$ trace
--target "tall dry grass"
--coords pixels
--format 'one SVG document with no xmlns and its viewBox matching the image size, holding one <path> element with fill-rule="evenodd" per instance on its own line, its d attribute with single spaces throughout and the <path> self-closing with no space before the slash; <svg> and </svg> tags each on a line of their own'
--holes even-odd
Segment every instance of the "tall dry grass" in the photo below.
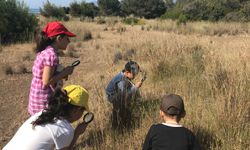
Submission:
<svg viewBox="0 0 250 150">
<path fill-rule="evenodd" d="M 247 34 L 250 32 L 249 29 L 249 23 L 244 23 L 234 22 L 230 23 L 222 22 L 214 22 L 216 23 L 208 22 L 202 22 L 204 21 L 198 22 L 187 22 L 186 24 L 182 24 L 178 25 L 175 21 L 167 20 L 162 20 L 157 22 L 155 21 L 151 21 L 148 25 L 148 27 L 154 29 L 152 30 L 162 31 L 173 32 L 179 34 L 190 34 L 195 33 L 203 35 L 217 35 L 215 36 L 230 35 Z"/>
<path fill-rule="evenodd" d="M 184 98 L 187 115 L 180 123 L 191 129 L 197 137 L 204 150 L 241 150 L 250 148 L 250 144 L 249 140 L 250 134 L 250 80 L 249 51 L 250 47 L 249 24 L 233 23 L 209 23 L 203 22 L 189 23 L 185 26 L 176 26 L 176 22 L 147 21 L 145 26 L 149 30 L 141 30 L 141 26 L 126 26 L 126 31 L 122 32 L 118 32 L 114 30 L 102 30 L 107 28 L 108 24 L 102 24 L 81 22 L 76 21 L 64 22 L 72 31 L 78 34 L 78 38 L 72 41 L 73 43 L 82 42 L 78 50 L 79 58 L 84 64 L 80 65 L 67 83 L 67 84 L 74 83 L 83 84 L 90 92 L 90 108 L 95 114 L 95 120 L 89 126 L 87 130 L 78 142 L 76 149 L 95 149 L 134 150 L 141 149 L 146 134 L 149 128 L 152 124 L 161 122 L 158 114 L 159 108 L 159 99 L 163 94 L 170 93 L 176 93 L 180 95 Z M 110 118 L 112 107 L 105 97 L 104 89 L 111 78 L 122 69 L 127 59 L 134 59 L 141 65 L 142 69 L 148 73 L 148 77 L 141 89 L 142 100 L 138 108 L 141 112 L 141 122 L 140 127 L 126 133 L 122 134 L 117 133 L 111 130 Z M 85 41 L 81 39 L 87 28 L 94 38 L 101 34 L 101 38 L 95 38 Z M 135 51 L 125 59 L 126 53 L 131 50 Z M 122 25 L 114 23 L 111 28 L 118 28 Z M 119 53 L 119 59 L 116 58 L 117 53 Z"/>
</svg>

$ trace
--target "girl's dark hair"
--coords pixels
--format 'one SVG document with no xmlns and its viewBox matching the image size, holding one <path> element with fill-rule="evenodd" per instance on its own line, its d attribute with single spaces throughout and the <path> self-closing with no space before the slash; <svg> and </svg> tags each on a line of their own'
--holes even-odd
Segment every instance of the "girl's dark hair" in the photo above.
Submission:
<svg viewBox="0 0 250 150">
<path fill-rule="evenodd" d="M 49 96 L 48 103 L 48 108 L 44 109 L 42 113 L 38 118 L 38 119 L 32 122 L 33 127 L 36 127 L 34 126 L 39 125 L 49 123 L 53 123 L 58 119 L 64 119 L 68 117 L 69 117 L 71 111 L 76 108 L 78 108 L 81 106 L 76 106 L 69 103 L 68 101 L 68 97 L 66 93 L 65 91 L 65 93 L 60 89 L 56 89 L 50 97 Z"/>
<path fill-rule="evenodd" d="M 34 35 L 36 44 L 36 48 L 35 49 L 36 53 L 43 51 L 46 47 L 52 44 L 56 39 L 57 35 L 52 37 L 47 37 L 47 34 L 45 32 L 41 31 L 42 30 L 38 28 L 37 30 L 36 28 Z M 62 35 L 62 37 L 66 35 L 64 34 L 60 34 L 61 37 Z"/>
</svg>

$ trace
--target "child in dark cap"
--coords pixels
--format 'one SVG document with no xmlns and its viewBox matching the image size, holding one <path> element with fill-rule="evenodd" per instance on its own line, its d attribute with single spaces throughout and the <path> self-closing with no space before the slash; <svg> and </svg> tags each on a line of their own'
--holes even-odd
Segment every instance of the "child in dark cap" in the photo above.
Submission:
<svg viewBox="0 0 250 150">
<path fill-rule="evenodd" d="M 160 107 L 160 115 L 163 120 L 163 123 L 154 125 L 151 126 L 146 137 L 145 142 L 144 140 L 143 150 L 177 150 L 200 150 L 200 148 L 199 144 L 195 138 L 194 134 L 188 129 L 179 124 L 180 119 L 184 117 L 185 117 L 185 112 L 183 99 L 178 95 L 174 94 L 171 94 L 163 96 Z"/>
</svg>

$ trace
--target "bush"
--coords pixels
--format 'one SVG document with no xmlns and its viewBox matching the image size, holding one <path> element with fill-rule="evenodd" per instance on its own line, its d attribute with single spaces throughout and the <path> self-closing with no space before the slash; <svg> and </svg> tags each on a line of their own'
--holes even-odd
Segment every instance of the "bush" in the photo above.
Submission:
<svg viewBox="0 0 250 150">
<path fill-rule="evenodd" d="M 187 19 L 187 17 L 185 15 L 181 14 L 178 19 L 177 21 L 177 25 L 183 24 L 186 25 Z"/>
<path fill-rule="evenodd" d="M 105 24 L 106 22 L 105 18 L 101 17 L 98 17 L 96 22 L 98 23 L 96 24 Z"/>
<path fill-rule="evenodd" d="M 171 19 L 175 20 L 175 19 L 179 18 L 180 14 L 181 16 L 182 10 L 181 6 L 177 4 L 177 5 L 168 11 L 164 12 L 166 13 L 162 15 L 161 18 L 162 19 Z"/>
<path fill-rule="evenodd" d="M 119 51 L 117 51 L 114 55 L 113 59 L 113 63 L 116 64 L 120 61 L 118 60 L 122 60 L 123 57 L 121 52 Z"/>
<path fill-rule="evenodd" d="M 89 30 L 85 30 L 87 31 L 84 31 L 83 37 L 83 41 L 85 41 L 89 40 L 93 38 L 92 35 L 92 34 Z"/>
<path fill-rule="evenodd" d="M 5 73 L 7 75 L 22 74 L 28 73 L 28 71 L 26 67 L 24 67 L 26 66 L 22 64 L 12 65 L 12 66 L 8 64 L 4 67 Z"/>
<path fill-rule="evenodd" d="M 9 0 L 5 1 L 1 0 L 0 3 L 0 19 L 1 17 L 0 26 L 0 39 L 1 39 L 0 43 L 5 44 L 11 43 L 14 42 L 22 42 L 31 40 L 33 37 L 33 33 L 38 24 L 38 22 L 35 16 L 35 15 L 29 13 L 29 9 L 23 3 L 19 3 L 14 0 Z"/>
<path fill-rule="evenodd" d="M 127 24 L 132 25 L 138 24 L 139 19 L 138 19 L 134 17 L 129 17 L 124 19 L 123 18 L 123 23 Z"/>
</svg>

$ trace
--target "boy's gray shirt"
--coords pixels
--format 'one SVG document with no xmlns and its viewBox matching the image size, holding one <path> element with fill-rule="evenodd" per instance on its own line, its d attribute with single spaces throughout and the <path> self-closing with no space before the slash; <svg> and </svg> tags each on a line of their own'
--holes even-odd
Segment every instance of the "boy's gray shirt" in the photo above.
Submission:
<svg viewBox="0 0 250 150">
<path fill-rule="evenodd" d="M 110 96 L 111 97 L 116 94 L 116 93 L 119 89 L 122 93 L 123 92 L 126 90 L 125 87 L 126 77 L 125 77 L 123 72 L 121 72 L 117 74 L 109 83 L 106 89 L 106 94 L 108 98 L 108 100 L 110 100 Z M 125 92 L 129 92 L 126 94 L 131 94 L 136 93 L 136 92 L 138 88 L 128 79 L 126 80 L 132 85 L 130 89 L 126 89 L 128 90 Z"/>
</svg>

